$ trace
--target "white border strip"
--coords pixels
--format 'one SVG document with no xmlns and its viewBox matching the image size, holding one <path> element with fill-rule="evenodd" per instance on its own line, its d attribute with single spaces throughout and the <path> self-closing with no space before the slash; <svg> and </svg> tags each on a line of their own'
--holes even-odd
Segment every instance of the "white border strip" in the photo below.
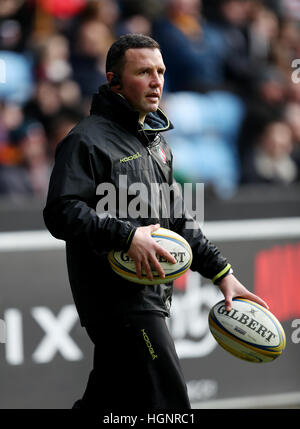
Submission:
<svg viewBox="0 0 300 429">
<path fill-rule="evenodd" d="M 263 219 L 206 222 L 202 229 L 206 236 L 212 241 L 226 241 L 272 239 L 279 238 L 293 238 L 300 237 L 300 216 L 293 218 Z M 64 248 L 64 241 L 55 239 L 47 230 L 42 230 L 38 231 L 26 231 L 4 232 L 0 233 L 0 252 L 19 251 L 46 250 L 57 249 Z"/>
<path fill-rule="evenodd" d="M 247 239 L 254 240 L 273 238 L 281 238 L 300 237 L 300 217 L 293 217 L 291 218 L 281 218 L 245 220 L 223 221 L 210 222 L 204 223 L 203 230 L 209 240 L 227 241 L 234 240 L 234 241 Z"/>
<path fill-rule="evenodd" d="M 64 248 L 65 244 L 63 241 L 55 239 L 48 231 L 18 231 L 14 232 L 4 232 L 0 233 L 0 252 L 28 251 L 37 250 L 47 250 Z"/>
<path fill-rule="evenodd" d="M 232 398 L 220 400 L 208 401 L 201 402 L 192 404 L 192 409 L 233 409 L 254 408 L 258 409 L 271 408 L 300 408 L 300 392 L 291 392 L 287 393 L 268 395 L 254 396 L 250 397 Z"/>
</svg>

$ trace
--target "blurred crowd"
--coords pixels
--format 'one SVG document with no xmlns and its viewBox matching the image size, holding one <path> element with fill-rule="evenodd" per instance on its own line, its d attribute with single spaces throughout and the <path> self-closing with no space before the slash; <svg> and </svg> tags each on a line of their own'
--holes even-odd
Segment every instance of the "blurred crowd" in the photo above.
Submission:
<svg viewBox="0 0 300 429">
<path fill-rule="evenodd" d="M 83 116 L 88 115 L 92 96 L 105 81 L 105 59 L 108 48 L 118 36 L 128 33 L 142 33 L 154 37 L 160 44 L 167 69 L 162 106 L 176 127 L 167 135 L 174 154 L 175 176 L 179 182 L 204 182 L 217 198 L 230 198 L 243 183 L 268 183 L 286 185 L 300 182 L 300 0 L 34 0 L 1 0 L 0 21 L 0 196 L 34 195 L 44 197 L 46 193 L 56 145 Z"/>
</svg>

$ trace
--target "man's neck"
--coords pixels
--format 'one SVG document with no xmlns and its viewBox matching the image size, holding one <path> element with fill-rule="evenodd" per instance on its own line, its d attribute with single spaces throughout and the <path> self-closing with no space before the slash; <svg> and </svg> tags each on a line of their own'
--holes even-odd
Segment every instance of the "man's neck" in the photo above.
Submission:
<svg viewBox="0 0 300 429">
<path fill-rule="evenodd" d="M 140 114 L 139 117 L 139 121 L 143 126 L 144 124 L 144 123 L 146 115 L 144 114 Z"/>
</svg>

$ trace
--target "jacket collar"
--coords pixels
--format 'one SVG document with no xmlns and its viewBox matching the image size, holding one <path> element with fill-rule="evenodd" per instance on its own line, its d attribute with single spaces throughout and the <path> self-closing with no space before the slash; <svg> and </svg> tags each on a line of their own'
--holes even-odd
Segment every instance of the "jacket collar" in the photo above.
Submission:
<svg viewBox="0 0 300 429">
<path fill-rule="evenodd" d="M 111 120 L 116 122 L 129 131 L 135 133 L 137 133 L 140 128 L 139 119 L 139 113 L 131 107 L 127 100 L 122 96 L 116 93 L 110 89 L 108 84 L 100 86 L 98 94 L 93 95 L 90 113 L 103 116 Z M 152 112 L 146 115 L 143 131 L 149 135 L 175 128 L 162 110 L 159 107 L 156 112 Z"/>
</svg>

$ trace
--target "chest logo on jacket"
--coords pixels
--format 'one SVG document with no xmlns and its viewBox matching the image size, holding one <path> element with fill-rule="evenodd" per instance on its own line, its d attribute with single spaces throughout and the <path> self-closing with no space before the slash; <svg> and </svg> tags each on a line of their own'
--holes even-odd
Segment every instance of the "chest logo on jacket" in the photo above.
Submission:
<svg viewBox="0 0 300 429">
<path fill-rule="evenodd" d="M 163 149 L 161 148 L 163 147 L 158 146 L 156 150 L 157 150 L 157 153 L 163 162 L 165 165 L 167 161 L 167 159 L 166 155 Z"/>
<path fill-rule="evenodd" d="M 121 160 L 120 158 L 120 163 L 128 162 L 136 159 L 140 157 L 142 157 L 142 155 L 138 152 L 130 156 L 122 158 Z"/>
</svg>

